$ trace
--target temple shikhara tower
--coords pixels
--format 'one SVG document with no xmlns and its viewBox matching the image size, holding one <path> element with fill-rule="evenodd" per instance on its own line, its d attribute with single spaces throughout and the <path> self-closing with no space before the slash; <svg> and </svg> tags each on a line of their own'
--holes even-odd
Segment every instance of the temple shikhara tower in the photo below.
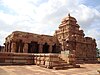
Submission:
<svg viewBox="0 0 100 75">
<path fill-rule="evenodd" d="M 60 26 L 59 24 L 59 29 L 55 31 L 54 36 L 47 35 L 43 35 L 31 33 L 18 31 L 15 31 L 7 37 L 6 36 L 6 40 L 4 44 L 5 44 L 5 50 L 3 52 L 21 53 L 59 53 L 67 51 L 69 51 L 69 53 L 73 53 L 75 54 L 76 62 L 95 62 L 96 60 L 96 43 L 95 39 L 94 39 L 90 37 L 85 37 L 84 31 L 79 29 L 81 27 L 77 24 L 77 20 L 73 17 L 69 16 L 71 15 L 69 13 L 68 16 L 63 19 L 62 20 Z"/>
<path fill-rule="evenodd" d="M 70 16 L 70 14 L 67 15 L 69 16 L 64 18 L 59 26 L 59 30 L 57 30 L 55 31 L 55 35 L 59 41 L 59 42 L 61 45 L 63 51 L 70 50 L 68 51 L 73 52 L 74 49 L 76 57 L 77 58 L 77 62 L 79 62 L 83 60 L 84 61 L 88 61 L 86 60 L 91 61 L 92 59 L 92 61 L 96 60 L 96 43 L 95 39 L 94 39 L 90 37 L 84 37 L 85 35 L 83 30 L 79 30 L 80 26 L 77 24 L 77 20 L 73 17 Z"/>
</svg>

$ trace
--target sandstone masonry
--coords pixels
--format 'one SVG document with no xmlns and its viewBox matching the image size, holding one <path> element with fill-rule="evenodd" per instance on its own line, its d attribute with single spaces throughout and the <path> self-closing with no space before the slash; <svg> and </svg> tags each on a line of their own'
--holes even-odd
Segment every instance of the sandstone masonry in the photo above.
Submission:
<svg viewBox="0 0 100 75">
<path fill-rule="evenodd" d="M 77 24 L 77 22 L 75 18 L 70 16 L 70 14 L 68 14 L 68 17 L 66 17 L 62 20 L 58 30 L 56 30 L 54 36 L 47 35 L 43 35 L 31 33 L 18 31 L 15 31 L 7 37 L 6 36 L 6 40 L 4 44 L 5 44 L 5 48 L 4 52 L 8 52 L 23 53 L 61 53 L 61 51 L 65 52 L 66 51 L 70 51 L 68 52 L 72 54 L 74 53 L 76 58 L 76 62 L 95 62 L 96 60 L 96 43 L 95 39 L 94 39 L 90 37 L 85 37 L 85 35 L 83 31 L 83 30 L 78 29 L 81 27 Z"/>
</svg>

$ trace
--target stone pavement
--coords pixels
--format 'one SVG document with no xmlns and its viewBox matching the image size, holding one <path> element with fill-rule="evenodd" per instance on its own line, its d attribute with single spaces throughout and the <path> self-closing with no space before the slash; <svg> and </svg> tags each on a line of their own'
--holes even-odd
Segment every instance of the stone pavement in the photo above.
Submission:
<svg viewBox="0 0 100 75">
<path fill-rule="evenodd" d="M 100 64 L 83 64 L 82 63 L 81 68 L 73 68 L 61 70 L 57 70 L 49 69 L 41 67 L 34 65 L 24 65 L 20 66 L 18 65 L 14 66 L 16 65 L 10 66 L 0 66 L 0 75 L 100 75 L 97 71 L 99 68 L 100 70 Z"/>
</svg>

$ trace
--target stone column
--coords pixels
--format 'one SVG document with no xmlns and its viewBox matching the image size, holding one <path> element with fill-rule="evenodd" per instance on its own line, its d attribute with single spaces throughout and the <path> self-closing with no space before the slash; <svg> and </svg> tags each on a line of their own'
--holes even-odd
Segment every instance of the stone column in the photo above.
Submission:
<svg viewBox="0 0 100 75">
<path fill-rule="evenodd" d="M 49 53 L 52 53 L 52 45 L 49 45 Z"/>
<path fill-rule="evenodd" d="M 11 52 L 15 52 L 16 48 L 16 43 L 14 42 L 12 42 L 11 47 Z"/>
<path fill-rule="evenodd" d="M 23 52 L 24 53 L 28 53 L 28 43 L 24 43 Z"/>
<path fill-rule="evenodd" d="M 39 44 L 39 53 L 42 53 L 43 51 L 43 45 L 41 44 Z"/>
<path fill-rule="evenodd" d="M 7 45 L 6 52 L 8 52 L 9 43 L 7 41 L 6 47 Z"/>
<path fill-rule="evenodd" d="M 10 52 L 10 43 L 8 41 L 8 48 L 7 52 Z"/>
</svg>

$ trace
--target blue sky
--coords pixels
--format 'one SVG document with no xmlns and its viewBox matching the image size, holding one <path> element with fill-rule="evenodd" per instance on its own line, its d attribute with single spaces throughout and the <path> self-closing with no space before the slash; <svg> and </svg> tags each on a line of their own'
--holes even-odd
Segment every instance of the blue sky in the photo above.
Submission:
<svg viewBox="0 0 100 75">
<path fill-rule="evenodd" d="M 100 0 L 85 0 L 83 4 L 88 5 L 86 6 L 96 7 L 100 5 Z"/>
<path fill-rule="evenodd" d="M 79 26 L 80 24 L 81 29 L 83 29 L 85 34 L 87 34 L 84 36 L 89 36 L 95 38 L 98 46 L 96 47 L 100 48 L 100 0 L 0 0 L 0 43 L 2 46 L 5 40 L 5 36 L 6 37 L 14 31 L 16 30 L 18 31 L 33 32 L 31 33 L 46 34 L 53 35 L 54 31 L 59 28 L 58 27 L 62 19 L 69 13 L 74 17 L 77 19 Z"/>
</svg>

